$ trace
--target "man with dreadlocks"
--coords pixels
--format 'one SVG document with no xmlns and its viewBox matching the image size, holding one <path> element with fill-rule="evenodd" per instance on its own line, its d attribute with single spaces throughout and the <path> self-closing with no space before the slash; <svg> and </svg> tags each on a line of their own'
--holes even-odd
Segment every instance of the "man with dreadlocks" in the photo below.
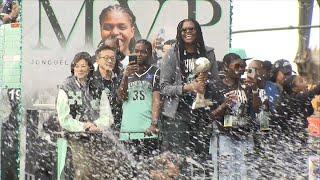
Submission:
<svg viewBox="0 0 320 180">
<path fill-rule="evenodd" d="M 169 150 L 175 153 L 180 153 L 186 155 L 192 155 L 192 157 L 202 159 L 207 159 L 210 129 L 210 124 L 207 120 L 206 113 L 206 109 L 202 108 L 194 110 L 191 107 L 197 93 L 201 93 L 206 95 L 211 93 L 205 92 L 206 82 L 214 80 L 218 74 L 214 51 L 211 49 L 205 47 L 201 29 L 199 24 L 196 20 L 190 19 L 185 19 L 178 24 L 176 38 L 176 43 L 168 52 L 163 59 L 160 76 L 161 92 L 164 96 L 162 119 L 162 150 Z M 212 67 L 210 72 L 196 76 L 193 71 L 195 60 L 200 57 L 207 57 L 211 62 Z"/>
</svg>

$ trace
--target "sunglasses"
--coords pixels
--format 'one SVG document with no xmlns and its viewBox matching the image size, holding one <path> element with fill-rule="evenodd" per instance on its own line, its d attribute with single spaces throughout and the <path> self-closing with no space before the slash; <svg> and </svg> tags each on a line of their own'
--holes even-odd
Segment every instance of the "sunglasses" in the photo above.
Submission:
<svg viewBox="0 0 320 180">
<path fill-rule="evenodd" d="M 195 28 L 194 27 L 190 27 L 188 28 L 182 28 L 182 32 L 186 33 L 187 32 L 194 32 L 195 30 Z"/>
</svg>

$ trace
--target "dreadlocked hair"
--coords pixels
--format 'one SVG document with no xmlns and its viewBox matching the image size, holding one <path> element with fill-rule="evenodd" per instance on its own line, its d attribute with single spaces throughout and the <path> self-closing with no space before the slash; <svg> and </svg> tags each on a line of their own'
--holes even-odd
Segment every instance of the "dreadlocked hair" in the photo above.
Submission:
<svg viewBox="0 0 320 180">
<path fill-rule="evenodd" d="M 181 55 L 185 50 L 185 44 L 182 38 L 182 34 L 181 36 L 182 31 L 183 23 L 188 21 L 193 22 L 193 23 L 195 26 L 196 34 L 196 38 L 194 43 L 197 49 L 200 53 L 200 57 L 207 57 L 206 52 L 205 46 L 204 42 L 201 28 L 199 23 L 195 20 L 191 18 L 188 19 L 185 19 L 180 22 L 179 23 L 177 27 L 176 41 L 176 48 L 179 48 L 180 53 L 180 57 Z"/>
</svg>

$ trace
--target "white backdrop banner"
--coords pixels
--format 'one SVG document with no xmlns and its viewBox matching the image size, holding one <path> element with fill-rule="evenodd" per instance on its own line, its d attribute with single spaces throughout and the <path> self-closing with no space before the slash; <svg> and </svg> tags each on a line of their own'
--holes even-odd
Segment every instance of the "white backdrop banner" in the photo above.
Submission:
<svg viewBox="0 0 320 180">
<path fill-rule="evenodd" d="M 81 51 L 87 51 L 93 54 L 94 51 L 101 38 L 100 32 L 99 15 L 104 8 L 110 5 L 118 4 L 130 8 L 136 18 L 135 29 L 135 38 L 139 39 L 143 38 L 152 41 L 162 30 L 162 34 L 167 40 L 175 38 L 177 25 L 182 20 L 186 18 L 195 18 L 201 25 L 206 46 L 214 47 L 218 61 L 219 61 L 228 50 L 230 37 L 230 1 L 226 0 L 190 0 L 186 1 L 178 0 L 120 0 L 116 1 L 108 0 L 70 0 L 66 1 L 62 0 L 24 0 L 23 5 L 23 76 L 24 97 L 23 101 L 26 109 L 32 109 L 41 106 L 50 106 L 54 105 L 57 92 L 57 85 L 62 83 L 65 78 L 70 75 L 70 64 L 75 54 Z"/>
</svg>

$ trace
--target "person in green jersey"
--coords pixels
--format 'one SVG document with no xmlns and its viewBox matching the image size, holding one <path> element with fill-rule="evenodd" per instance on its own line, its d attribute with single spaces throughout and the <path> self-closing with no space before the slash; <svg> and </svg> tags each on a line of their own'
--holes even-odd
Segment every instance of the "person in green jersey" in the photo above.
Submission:
<svg viewBox="0 0 320 180">
<path fill-rule="evenodd" d="M 152 55 L 152 46 L 150 42 L 144 39 L 137 41 L 135 48 L 135 54 L 136 58 L 130 58 L 134 61 L 130 61 L 123 74 L 123 77 L 117 94 L 119 100 L 123 103 L 122 108 L 123 112 L 120 130 L 120 141 L 124 141 L 133 152 L 134 155 L 148 155 L 158 148 L 158 140 L 157 135 L 158 131 L 157 126 L 157 121 L 159 117 L 160 105 L 159 71 L 157 67 L 151 65 Z"/>
</svg>

